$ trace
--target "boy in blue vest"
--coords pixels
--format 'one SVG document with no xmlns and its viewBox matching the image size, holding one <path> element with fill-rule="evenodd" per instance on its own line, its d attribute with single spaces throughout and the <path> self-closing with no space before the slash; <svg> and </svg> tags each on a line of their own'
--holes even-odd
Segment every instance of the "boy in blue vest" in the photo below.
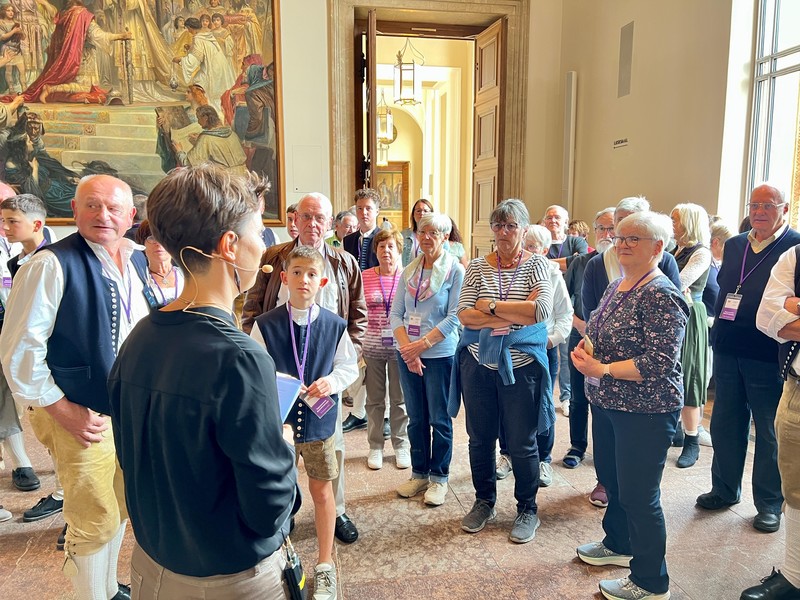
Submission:
<svg viewBox="0 0 800 600">
<path fill-rule="evenodd" d="M 313 247 L 297 246 L 287 256 L 281 276 L 282 285 L 279 298 L 288 296 L 288 302 L 258 317 L 250 335 L 265 346 L 275 362 L 276 370 L 298 378 L 303 382 L 300 395 L 292 407 L 286 421 L 291 427 L 297 456 L 303 458 L 309 482 L 309 489 L 314 505 L 319 554 L 315 572 L 314 600 L 337 600 L 336 571 L 332 561 L 332 554 L 336 513 L 332 482 L 339 474 L 334 445 L 338 395 L 358 377 L 357 353 L 349 337 L 346 320 L 314 303 L 318 293 L 329 281 L 325 277 L 325 263 L 321 254 Z"/>
</svg>

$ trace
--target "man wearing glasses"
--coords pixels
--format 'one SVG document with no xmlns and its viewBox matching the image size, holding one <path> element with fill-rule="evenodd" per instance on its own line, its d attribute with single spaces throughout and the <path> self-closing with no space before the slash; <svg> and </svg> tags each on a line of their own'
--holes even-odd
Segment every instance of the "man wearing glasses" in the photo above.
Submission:
<svg viewBox="0 0 800 600">
<path fill-rule="evenodd" d="M 714 451 L 711 491 L 697 496 L 697 506 L 709 510 L 719 510 L 740 502 L 741 484 L 748 442 L 751 416 L 755 423 L 756 437 L 752 482 L 754 501 L 757 513 L 752 525 L 759 531 L 771 533 L 779 529 L 783 498 L 777 460 L 777 446 L 774 422 L 783 386 L 778 359 L 778 343 L 757 329 L 756 316 L 773 267 L 784 252 L 800 242 L 800 234 L 789 227 L 785 219 L 788 209 L 782 190 L 765 183 L 752 190 L 748 207 L 752 229 L 728 240 L 724 248 L 724 261 L 718 276 L 720 291 L 715 308 L 717 316 L 711 332 L 716 384 L 716 396 L 711 423 Z"/>
<path fill-rule="evenodd" d="M 323 256 L 326 263 L 325 276 L 328 280 L 327 284 L 319 290 L 316 300 L 318 304 L 348 321 L 348 333 L 360 356 L 362 345 L 362 339 L 367 326 L 366 305 L 363 293 L 361 274 L 356 261 L 351 255 L 326 243 L 324 237 L 332 224 L 332 205 L 327 197 L 319 193 L 311 193 L 304 196 L 297 204 L 296 223 L 299 234 L 296 240 L 268 248 L 262 259 L 261 266 L 270 265 L 274 270 L 268 274 L 259 272 L 255 284 L 247 293 L 242 316 L 242 326 L 245 333 L 250 333 L 256 317 L 288 301 L 288 291 L 281 281 L 280 274 L 283 269 L 286 256 L 298 245 L 315 247 Z M 344 468 L 344 444 L 340 412 L 335 433 L 335 450 L 340 473 L 333 482 L 337 513 L 335 536 L 344 543 L 353 543 L 358 537 L 357 528 L 345 513 Z M 341 403 L 337 403 L 337 409 L 341 412 Z"/>
</svg>

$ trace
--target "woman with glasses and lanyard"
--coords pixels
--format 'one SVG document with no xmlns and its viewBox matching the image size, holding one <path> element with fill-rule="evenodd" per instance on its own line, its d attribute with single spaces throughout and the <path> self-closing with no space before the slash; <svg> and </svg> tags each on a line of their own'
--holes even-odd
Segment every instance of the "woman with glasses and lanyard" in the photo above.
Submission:
<svg viewBox="0 0 800 600">
<path fill-rule="evenodd" d="M 148 285 L 159 307 L 163 307 L 175 300 L 181 293 L 184 283 L 184 275 L 182 270 L 175 265 L 170 255 L 158 241 L 153 237 L 149 221 L 145 219 L 136 230 L 135 238 L 136 242 L 144 246 L 144 251 L 147 259 L 149 274 Z"/>
<path fill-rule="evenodd" d="M 398 347 L 398 363 L 400 380 L 409 420 L 407 431 L 411 449 L 412 478 L 397 488 L 397 493 L 402 497 L 410 498 L 424 491 L 424 503 L 433 506 L 443 505 L 448 488 L 449 468 L 452 452 L 452 422 L 447 413 L 447 396 L 454 355 L 458 340 L 458 321 L 456 309 L 465 271 L 457 259 L 444 250 L 444 241 L 451 228 L 450 219 L 445 215 L 430 213 L 419 219 L 417 235 L 421 253 L 402 272 L 390 312 L 390 322 Z"/>
<path fill-rule="evenodd" d="M 496 250 L 490 254 L 473 260 L 468 268 L 458 307 L 458 317 L 465 327 L 456 356 L 457 363 L 450 389 L 450 413 L 453 417 L 458 408 L 459 393 L 463 391 L 472 478 L 476 499 L 471 510 L 462 520 L 462 530 L 475 534 L 496 517 L 496 445 L 501 423 L 515 476 L 515 496 L 517 503 L 517 516 L 511 529 L 510 540 L 516 543 L 525 543 L 533 539 L 539 525 L 536 497 L 540 482 L 539 456 L 536 435 L 547 432 L 555 420 L 547 362 L 547 320 L 552 310 L 552 289 L 547 258 L 524 251 L 523 242 L 529 219 L 528 211 L 520 200 L 510 199 L 499 203 L 491 215 L 491 226 L 494 233 Z"/>
<path fill-rule="evenodd" d="M 658 267 L 664 248 L 673 233 L 670 218 L 658 213 L 642 212 L 629 215 L 617 224 L 614 248 L 624 275 L 610 285 L 587 323 L 586 336 L 572 353 L 574 365 L 586 377 L 585 388 L 592 409 L 595 462 L 598 478 L 606 487 L 609 503 L 603 520 L 604 540 L 581 545 L 576 552 L 582 561 L 594 566 L 611 565 L 630 567 L 630 577 L 600 581 L 600 590 L 607 599 L 669 599 L 669 580 L 665 561 L 666 529 L 660 501 L 661 477 L 683 402 L 683 383 L 680 364 L 680 353 L 689 310 L 681 294 Z"/>
</svg>

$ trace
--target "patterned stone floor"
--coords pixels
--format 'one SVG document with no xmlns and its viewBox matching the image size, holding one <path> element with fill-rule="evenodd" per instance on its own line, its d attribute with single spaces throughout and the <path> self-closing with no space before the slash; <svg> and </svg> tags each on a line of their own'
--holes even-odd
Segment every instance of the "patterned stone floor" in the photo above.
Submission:
<svg viewBox="0 0 800 600">
<path fill-rule="evenodd" d="M 382 471 L 371 471 L 366 467 L 367 443 L 365 430 L 347 433 L 347 512 L 360 529 L 360 538 L 354 545 L 336 547 L 341 594 L 347 600 L 391 600 L 403 598 L 450 599 L 506 599 L 601 598 L 596 586 L 599 579 L 625 576 L 626 569 L 590 567 L 576 560 L 575 546 L 601 537 L 602 510 L 591 506 L 586 499 L 595 482 L 591 458 L 574 470 L 564 469 L 560 460 L 568 446 L 567 419 L 558 411 L 553 486 L 539 491 L 541 526 L 534 541 L 522 546 L 513 544 L 506 539 L 514 517 L 513 476 L 498 483 L 498 520 L 476 535 L 462 533 L 459 522 L 473 502 L 463 415 L 454 422 L 455 439 L 450 486 L 445 505 L 435 508 L 425 507 L 420 497 L 410 500 L 398 498 L 393 489 L 411 475 L 395 468 L 392 450 L 388 449 Z M 742 504 L 714 514 L 695 509 L 694 497 L 710 489 L 711 448 L 703 448 L 697 466 L 683 471 L 674 466 L 680 450 L 671 448 L 662 488 L 668 533 L 668 563 L 674 600 L 732 600 L 783 561 L 785 533 L 761 534 L 750 526 L 755 513 L 750 487 L 752 448 L 748 458 Z M 59 573 L 64 559 L 55 549 L 55 540 L 64 523 L 60 515 L 35 523 L 21 523 L 21 513 L 53 488 L 52 467 L 42 447 L 28 433 L 28 448 L 43 484 L 41 492 L 20 493 L 12 487 L 8 470 L 0 472 L 0 501 L 16 518 L 0 525 L 0 599 L 47 598 L 72 599 L 68 581 Z M 315 558 L 313 519 L 309 501 L 299 514 L 294 539 L 308 569 Z M 129 530 L 121 554 L 119 579 L 129 581 L 128 567 L 133 536 Z"/>
</svg>

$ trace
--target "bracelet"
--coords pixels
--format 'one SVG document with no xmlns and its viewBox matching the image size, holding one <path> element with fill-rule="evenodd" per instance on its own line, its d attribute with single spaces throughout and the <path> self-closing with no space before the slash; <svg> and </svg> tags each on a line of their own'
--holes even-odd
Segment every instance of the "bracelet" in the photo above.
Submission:
<svg viewBox="0 0 800 600">
<path fill-rule="evenodd" d="M 427 337 L 428 336 L 423 336 L 422 339 L 428 349 L 432 348 L 433 345 Z"/>
</svg>

